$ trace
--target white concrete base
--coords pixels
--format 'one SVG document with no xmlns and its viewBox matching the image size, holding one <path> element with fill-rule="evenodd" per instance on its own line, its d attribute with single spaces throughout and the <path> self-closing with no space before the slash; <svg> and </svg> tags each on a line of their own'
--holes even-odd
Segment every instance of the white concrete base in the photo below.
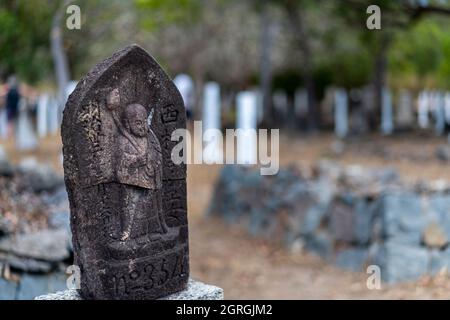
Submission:
<svg viewBox="0 0 450 320">
<path fill-rule="evenodd" d="M 205 284 L 201 282 L 190 279 L 188 283 L 188 287 L 186 290 L 179 292 L 173 294 L 159 299 L 157 300 L 223 300 L 224 296 L 223 289 L 212 285 Z M 82 300 L 78 293 L 74 288 L 69 290 L 61 291 L 56 293 L 39 296 L 34 299 L 36 300 Z"/>
</svg>

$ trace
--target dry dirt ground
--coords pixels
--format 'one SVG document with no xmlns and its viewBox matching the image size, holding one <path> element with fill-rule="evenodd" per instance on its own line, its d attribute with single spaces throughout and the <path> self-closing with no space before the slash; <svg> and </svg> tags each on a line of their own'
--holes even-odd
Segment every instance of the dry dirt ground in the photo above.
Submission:
<svg viewBox="0 0 450 320">
<path fill-rule="evenodd" d="M 220 166 L 188 165 L 188 206 L 190 229 L 190 251 L 191 273 L 194 278 L 224 288 L 226 299 L 408 299 L 450 298 L 450 277 L 444 273 L 434 278 L 423 278 L 416 282 L 390 286 L 383 284 L 381 290 L 369 290 L 366 285 L 367 274 L 347 272 L 327 264 L 317 257 L 307 253 L 292 253 L 265 240 L 251 237 L 238 227 L 230 226 L 215 218 L 205 216 L 205 211 L 212 194 L 215 181 L 220 171 Z M 310 136 L 296 135 L 288 136 L 282 135 L 280 139 L 280 165 L 292 165 L 308 168 L 322 158 L 330 158 L 343 164 L 360 164 L 375 167 L 391 166 L 396 168 L 404 178 L 412 181 L 420 179 L 445 179 L 450 181 L 449 164 L 440 161 L 435 155 L 437 147 L 445 142 L 445 138 L 436 138 L 432 136 L 402 134 L 392 138 L 385 138 L 374 136 L 350 140 L 346 143 L 343 154 L 337 155 L 331 151 L 334 140 L 331 135 Z M 42 161 L 50 161 L 57 169 L 62 171 L 60 160 L 60 141 L 58 135 L 41 141 L 41 146 L 38 151 L 31 154 L 21 154 L 14 151 L 12 142 L 4 143 L 12 161 L 17 162 L 25 156 L 35 155 Z"/>
</svg>

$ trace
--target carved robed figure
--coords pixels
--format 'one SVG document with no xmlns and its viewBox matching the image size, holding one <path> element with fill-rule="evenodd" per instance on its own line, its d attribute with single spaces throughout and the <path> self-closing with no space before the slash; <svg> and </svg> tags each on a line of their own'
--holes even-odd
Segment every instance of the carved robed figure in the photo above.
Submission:
<svg viewBox="0 0 450 320">
<path fill-rule="evenodd" d="M 132 45 L 121 50 L 97 65 L 81 80 L 67 102 L 64 112 L 62 131 L 65 180 L 70 202 L 72 238 L 75 264 L 80 267 L 81 277 L 80 293 L 84 299 L 154 299 L 185 289 L 189 275 L 189 263 L 186 194 L 186 164 L 175 165 L 171 159 L 171 151 L 178 141 L 171 141 L 171 134 L 175 129 L 185 128 L 185 113 L 182 98 L 173 83 L 150 55 L 137 45 Z"/>
</svg>

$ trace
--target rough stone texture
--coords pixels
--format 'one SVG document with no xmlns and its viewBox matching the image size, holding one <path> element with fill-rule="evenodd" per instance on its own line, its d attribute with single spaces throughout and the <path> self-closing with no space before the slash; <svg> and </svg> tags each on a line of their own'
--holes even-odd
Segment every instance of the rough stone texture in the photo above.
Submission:
<svg viewBox="0 0 450 320">
<path fill-rule="evenodd" d="M 41 261 L 30 258 L 20 257 L 12 254 L 4 253 L 0 253 L 0 261 L 15 269 L 20 270 L 25 272 L 40 273 L 47 273 L 53 270 L 53 263 L 46 261 Z"/>
<path fill-rule="evenodd" d="M 20 279 L 12 280 L 8 280 L 0 278 L 0 300 L 32 300 L 37 296 L 45 294 L 49 292 L 53 292 L 67 288 L 66 281 L 66 275 L 60 271 L 55 273 L 45 274 L 31 274 L 25 273 L 20 276 Z"/>
<path fill-rule="evenodd" d="M 209 285 L 190 279 L 188 285 L 186 289 L 180 292 L 175 293 L 165 297 L 159 298 L 159 300 L 223 300 L 224 296 L 223 289 L 215 286 Z M 49 294 L 41 296 L 36 297 L 35 300 L 82 300 L 82 299 L 76 290 L 65 290 L 53 294 Z"/>
<path fill-rule="evenodd" d="M 392 169 L 373 170 L 356 166 L 345 167 L 329 162 L 320 162 L 318 167 L 313 169 L 313 173 L 303 172 L 289 168 L 280 168 L 278 175 L 273 177 L 260 177 L 257 169 L 242 168 L 238 166 L 225 166 L 219 178 L 209 212 L 221 217 L 228 222 L 244 225 L 249 233 L 265 237 L 275 242 L 284 244 L 294 251 L 304 249 L 318 255 L 342 268 L 365 272 L 364 267 L 375 263 L 380 266 L 383 279 L 389 282 L 397 282 L 413 280 L 427 274 L 434 274 L 443 268 L 450 267 L 450 189 L 448 185 L 428 183 L 412 185 L 403 183 Z"/>
<path fill-rule="evenodd" d="M 338 199 L 341 201 L 336 201 L 333 209 L 330 213 L 330 228 L 333 235 L 333 238 L 339 241 L 351 242 L 354 237 L 353 233 L 353 229 L 355 217 L 355 212 L 353 204 L 349 203 L 345 203 L 342 199 Z"/>
<path fill-rule="evenodd" d="M 421 236 L 425 227 L 425 216 L 422 209 L 420 197 L 415 194 L 401 192 L 403 193 L 387 193 L 380 198 L 381 203 L 380 207 L 382 211 L 381 214 L 383 223 L 384 237 L 403 243 L 417 245 L 421 242 Z"/>
<path fill-rule="evenodd" d="M 450 271 L 450 248 L 446 248 L 448 249 L 442 251 L 438 250 L 431 250 L 430 255 L 430 273 L 434 275 L 440 272 L 445 270 L 445 272 L 446 272 Z"/>
<path fill-rule="evenodd" d="M 6 152 L 2 146 L 0 146 L 0 176 L 8 176 L 12 174 L 13 172 L 13 168 L 8 159 Z"/>
<path fill-rule="evenodd" d="M 50 165 L 39 164 L 35 158 L 31 157 L 25 159 L 18 165 L 17 169 L 18 173 L 21 177 L 21 189 L 28 190 L 33 192 L 52 191 L 60 187 L 64 184 L 63 178 L 59 175 L 52 169 Z"/>
<path fill-rule="evenodd" d="M 433 224 L 428 225 L 423 234 L 423 240 L 426 245 L 431 248 L 439 248 L 437 249 L 444 248 L 448 243 L 448 238 L 445 232 L 441 226 L 435 223 L 431 223 Z"/>
<path fill-rule="evenodd" d="M 435 154 L 438 159 L 444 162 L 448 162 L 450 159 L 450 148 L 446 145 L 442 145 L 438 147 L 437 148 Z"/>
<path fill-rule="evenodd" d="M 341 268 L 353 271 L 363 271 L 363 268 L 366 264 L 368 260 L 369 254 L 367 248 L 352 248 L 350 249 L 346 249 L 341 251 L 337 254 L 335 264 Z"/>
<path fill-rule="evenodd" d="M 448 238 L 450 238 L 450 197 L 447 195 L 438 193 L 438 194 L 431 195 L 427 203 L 427 209 L 429 214 L 432 215 L 432 222 L 438 223 L 443 229 Z"/>
<path fill-rule="evenodd" d="M 3 213 L 12 213 L 0 215 L 0 279 L 0 300 L 7 299 L 31 299 L 38 295 L 66 288 L 66 274 L 61 275 L 71 261 L 71 238 L 69 230 L 69 205 L 65 186 L 60 184 L 63 179 L 61 175 L 54 179 L 55 184 L 51 183 L 34 188 L 30 186 L 30 175 L 34 175 L 37 168 L 45 167 L 33 158 L 28 158 L 19 165 L 12 167 L 12 172 L 9 176 L 0 174 L 0 195 L 2 202 Z M 53 171 L 41 171 L 42 176 L 57 177 L 57 173 Z"/>
<path fill-rule="evenodd" d="M 319 231 L 310 235 L 305 238 L 306 242 L 305 248 L 309 250 L 326 259 L 330 256 L 333 250 L 333 240 L 329 234 L 323 231 Z"/>
<path fill-rule="evenodd" d="M 369 204 L 367 199 L 363 198 L 363 199 L 358 200 L 354 208 L 355 212 L 354 221 L 354 239 L 357 244 L 365 246 L 369 244 L 372 239 L 375 235 L 372 234 L 372 228 L 374 221 L 374 204 Z"/>
<path fill-rule="evenodd" d="M 0 278 L 0 300 L 14 300 L 16 295 L 17 283 L 3 279 Z"/>
<path fill-rule="evenodd" d="M 57 211 L 50 214 L 49 219 L 49 225 L 53 228 L 63 229 L 70 233 L 70 212 L 66 211 Z"/>
<path fill-rule="evenodd" d="M 11 254 L 26 258 L 30 258 L 53 262 L 62 261 L 70 256 L 69 245 L 70 239 L 66 230 L 60 229 L 52 230 L 48 229 L 29 234 L 20 234 L 5 238 L 0 240 L 0 253 L 2 252 Z"/>
<path fill-rule="evenodd" d="M 1 216 L 0 217 L 0 238 L 11 233 L 12 231 L 11 222 L 3 218 L 5 217 Z"/>
<path fill-rule="evenodd" d="M 56 274 L 40 275 L 36 275 L 26 274 L 21 278 L 20 285 L 18 289 L 17 298 L 19 300 L 33 300 L 37 296 L 41 295 L 47 292 L 53 292 L 67 288 L 66 281 L 66 275 L 63 273 L 54 273 Z"/>
<path fill-rule="evenodd" d="M 121 50 L 98 64 L 81 80 L 69 98 L 64 111 L 62 129 L 65 181 L 69 197 L 74 257 L 74 264 L 81 268 L 81 295 L 86 299 L 153 299 L 185 289 L 189 278 L 189 265 L 186 190 L 186 164 L 176 165 L 171 158 L 171 152 L 180 142 L 170 140 L 174 130 L 186 128 L 185 111 L 182 98 L 174 84 L 149 54 L 137 45 L 131 45 Z"/>
<path fill-rule="evenodd" d="M 403 281 L 414 280 L 427 273 L 428 271 L 430 259 L 429 255 L 426 249 L 394 242 L 387 242 L 380 247 L 380 249 L 375 258 L 375 264 L 380 266 L 381 270 L 381 276 L 383 280 L 389 283 L 399 282 Z"/>
</svg>

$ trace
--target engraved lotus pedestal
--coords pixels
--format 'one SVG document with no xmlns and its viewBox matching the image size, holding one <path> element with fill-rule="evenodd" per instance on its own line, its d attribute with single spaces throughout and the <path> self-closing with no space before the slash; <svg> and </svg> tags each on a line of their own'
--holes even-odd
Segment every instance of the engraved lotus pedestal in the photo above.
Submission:
<svg viewBox="0 0 450 320">
<path fill-rule="evenodd" d="M 202 288 L 201 284 L 189 281 L 189 259 L 186 193 L 186 164 L 172 161 L 172 151 L 181 141 L 172 140 L 172 132 L 186 128 L 186 116 L 182 98 L 174 84 L 157 63 L 147 52 L 137 45 L 131 45 L 115 53 L 109 58 L 97 64 L 79 83 L 69 98 L 64 110 L 61 130 L 64 160 L 64 176 L 70 204 L 74 263 L 80 270 L 80 288 L 78 292 L 83 299 L 145 300 L 165 297 L 182 292 L 195 294 L 192 288 Z"/>
</svg>

